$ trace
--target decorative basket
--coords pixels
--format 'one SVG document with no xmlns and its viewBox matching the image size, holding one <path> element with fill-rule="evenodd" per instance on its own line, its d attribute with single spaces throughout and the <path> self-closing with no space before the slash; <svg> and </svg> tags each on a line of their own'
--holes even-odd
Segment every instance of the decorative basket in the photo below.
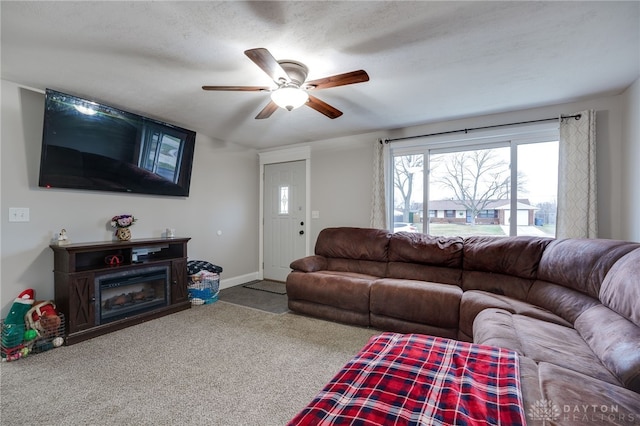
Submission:
<svg viewBox="0 0 640 426">
<path fill-rule="evenodd" d="M 65 332 L 65 319 L 63 313 L 58 313 L 59 325 L 52 328 L 32 328 L 29 323 L 17 324 L 10 324 L 0 320 L 1 334 L 1 338 L 0 354 L 2 361 L 7 362 L 14 361 L 32 354 L 41 353 L 60 346 L 64 344 Z"/>
<path fill-rule="evenodd" d="M 190 281 L 187 288 L 190 301 L 194 305 L 210 304 L 218 300 L 219 286 L 219 274 L 207 271 L 200 271 L 199 273 L 189 276 Z"/>
</svg>

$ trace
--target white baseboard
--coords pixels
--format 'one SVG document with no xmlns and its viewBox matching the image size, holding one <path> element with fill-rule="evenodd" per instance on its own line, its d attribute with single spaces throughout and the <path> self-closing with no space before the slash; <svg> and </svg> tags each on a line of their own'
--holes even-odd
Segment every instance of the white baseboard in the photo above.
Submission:
<svg viewBox="0 0 640 426">
<path fill-rule="evenodd" d="M 222 278 L 220 281 L 220 289 L 223 289 L 243 284 L 252 281 L 260 279 L 258 271 L 252 273 L 230 278 Z"/>
</svg>

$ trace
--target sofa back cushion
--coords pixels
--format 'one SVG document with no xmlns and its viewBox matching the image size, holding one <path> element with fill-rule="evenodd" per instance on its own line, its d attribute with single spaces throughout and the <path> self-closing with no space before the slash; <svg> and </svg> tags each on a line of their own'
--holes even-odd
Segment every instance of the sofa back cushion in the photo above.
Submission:
<svg viewBox="0 0 640 426">
<path fill-rule="evenodd" d="M 600 304 L 600 301 L 583 293 L 561 285 L 544 281 L 536 280 L 530 289 L 526 301 L 534 305 L 547 310 L 559 316 L 573 325 L 577 317 L 590 307 Z"/>
<path fill-rule="evenodd" d="M 340 227 L 338 228 L 326 228 L 321 231 L 318 236 L 315 247 L 315 254 L 330 258 L 336 258 L 387 262 L 389 241 L 391 234 L 385 230 L 365 228 Z"/>
<path fill-rule="evenodd" d="M 630 321 L 602 304 L 599 304 L 588 309 L 579 316 L 575 323 L 575 328 L 591 349 L 608 369 L 615 374 L 624 386 L 640 394 L 640 328 Z"/>
<path fill-rule="evenodd" d="M 461 274 L 463 247 L 463 239 L 459 237 L 439 237 L 418 233 L 399 232 L 391 235 L 389 245 L 389 258 L 388 277 L 402 279 L 429 281 L 450 284 L 461 285 Z"/>
<path fill-rule="evenodd" d="M 315 254 L 327 258 L 327 269 L 344 272 L 352 272 L 372 275 L 378 277 L 385 277 L 387 268 L 389 239 L 391 234 L 385 230 L 366 228 L 340 227 L 338 228 L 325 228 L 318 235 L 315 248 Z"/>
<path fill-rule="evenodd" d="M 600 289 L 600 299 L 603 304 L 640 327 L 640 247 L 627 254 L 612 266 L 605 278 Z"/>
<path fill-rule="evenodd" d="M 481 290 L 525 300 L 530 287 L 536 277 L 538 266 L 544 250 L 552 240 L 551 238 L 521 236 L 516 237 L 476 236 L 465 238 L 463 254 L 463 290 Z"/>
<path fill-rule="evenodd" d="M 640 244 L 614 240 L 602 239 L 563 239 L 555 240 L 549 244 L 543 254 L 538 271 L 538 279 L 567 287 L 586 294 L 594 298 L 599 298 L 600 288 L 605 277 L 613 265 L 622 257 L 639 246 Z"/>
<path fill-rule="evenodd" d="M 462 268 L 463 245 L 464 241 L 461 237 L 452 237 L 432 236 L 420 233 L 399 232 L 391 235 L 389 243 L 389 261 L 413 263 L 454 268 Z"/>
</svg>

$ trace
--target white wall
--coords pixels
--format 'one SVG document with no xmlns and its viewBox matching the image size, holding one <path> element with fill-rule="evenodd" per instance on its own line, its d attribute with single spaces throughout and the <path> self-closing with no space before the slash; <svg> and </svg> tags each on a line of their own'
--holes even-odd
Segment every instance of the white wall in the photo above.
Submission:
<svg viewBox="0 0 640 426">
<path fill-rule="evenodd" d="M 622 235 L 627 239 L 634 241 L 640 241 L 640 116 L 640 78 L 622 95 L 624 108 L 623 125 L 623 175 L 621 188 L 622 198 Z"/>
<path fill-rule="evenodd" d="M 329 142 L 312 143 L 311 162 L 311 211 L 319 211 L 319 218 L 311 220 L 311 253 L 319 232 L 326 227 L 339 226 L 369 226 L 372 186 L 372 168 L 374 143 L 377 138 L 373 135 L 359 135 L 354 137 L 335 139 Z"/>
<path fill-rule="evenodd" d="M 258 262 L 257 234 L 258 228 L 259 170 L 257 152 L 211 140 L 201 135 L 197 136 L 190 194 L 188 198 L 167 197 L 57 189 L 49 190 L 38 187 L 38 177 L 44 105 L 44 95 L 20 87 L 3 79 L 1 89 L 1 111 L 0 166 L 1 187 L 0 206 L 1 212 L 0 233 L 1 243 L 0 300 L 1 316 L 5 317 L 14 298 L 25 288 L 35 288 L 37 299 L 53 299 L 53 252 L 48 246 L 53 235 L 62 228 L 66 229 L 72 242 L 85 242 L 111 240 L 113 233 L 107 222 L 115 214 L 130 213 L 140 220 L 131 228 L 134 238 L 159 238 L 166 227 L 175 228 L 178 236 L 187 236 L 192 238 L 188 245 L 189 258 L 205 260 L 221 265 L 224 269 L 222 280 L 256 274 Z M 30 223 L 7 222 L 9 207 L 28 207 L 30 211 Z M 221 237 L 215 233 L 219 230 L 223 231 Z"/>
</svg>

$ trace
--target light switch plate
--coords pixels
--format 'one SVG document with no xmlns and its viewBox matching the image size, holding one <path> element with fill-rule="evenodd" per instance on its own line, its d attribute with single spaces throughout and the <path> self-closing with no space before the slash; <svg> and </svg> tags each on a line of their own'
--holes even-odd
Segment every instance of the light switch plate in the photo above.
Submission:
<svg viewBox="0 0 640 426">
<path fill-rule="evenodd" d="M 9 222 L 30 222 L 30 213 L 29 208 L 23 207 L 21 208 L 9 208 Z"/>
</svg>

